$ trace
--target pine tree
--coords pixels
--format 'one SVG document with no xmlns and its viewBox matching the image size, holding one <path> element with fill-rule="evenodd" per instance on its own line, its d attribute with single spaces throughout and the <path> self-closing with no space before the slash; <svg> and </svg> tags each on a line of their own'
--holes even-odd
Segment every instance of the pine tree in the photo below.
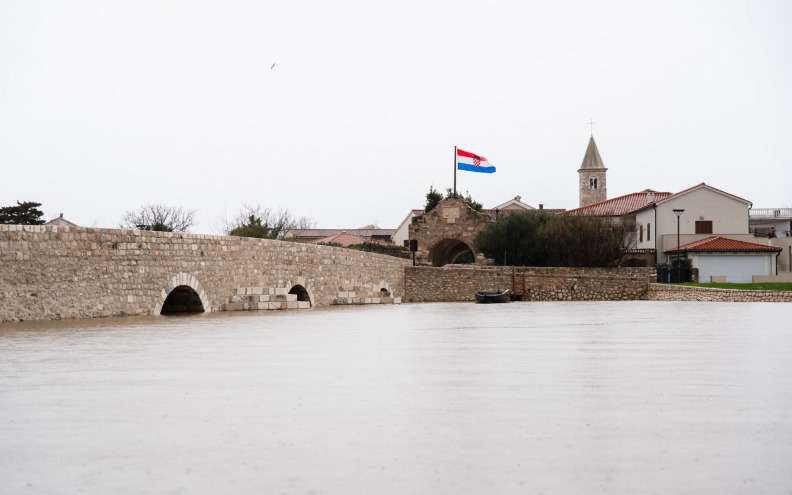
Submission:
<svg viewBox="0 0 792 495">
<path fill-rule="evenodd" d="M 0 224 L 36 225 L 41 225 L 45 223 L 41 218 L 43 216 L 43 212 L 37 208 L 41 206 L 41 203 L 31 202 L 21 202 L 17 201 L 17 206 L 0 207 Z"/>
</svg>

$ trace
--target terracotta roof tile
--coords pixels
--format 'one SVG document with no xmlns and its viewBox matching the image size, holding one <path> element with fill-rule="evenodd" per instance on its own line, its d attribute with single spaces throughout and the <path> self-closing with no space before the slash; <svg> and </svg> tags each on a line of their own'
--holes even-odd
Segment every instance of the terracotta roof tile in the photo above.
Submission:
<svg viewBox="0 0 792 495">
<path fill-rule="evenodd" d="M 567 211 L 566 213 L 573 215 L 608 216 L 618 216 L 623 215 L 644 207 L 655 202 L 662 201 L 673 194 L 669 192 L 658 192 L 648 189 L 643 191 L 622 196 L 579 208 Z M 654 195 L 652 201 L 650 201 L 650 192 Z"/>
<path fill-rule="evenodd" d="M 348 233 L 352 233 L 366 237 L 377 236 L 391 236 L 395 233 L 395 229 L 381 229 L 376 229 L 293 229 L 289 231 L 295 238 L 327 237 L 345 232 Z"/>
<path fill-rule="evenodd" d="M 387 243 L 374 239 L 347 232 L 343 232 L 337 234 L 313 241 L 311 243 L 336 243 L 341 244 L 342 247 L 346 247 L 357 244 L 370 243 L 386 245 Z"/>
<path fill-rule="evenodd" d="M 767 252 L 776 252 L 781 250 L 780 247 L 732 239 L 720 236 L 714 236 L 708 238 L 690 243 L 680 247 L 680 251 L 705 252 Z M 666 252 L 676 252 L 678 248 L 674 247 L 673 249 L 666 250 Z"/>
</svg>

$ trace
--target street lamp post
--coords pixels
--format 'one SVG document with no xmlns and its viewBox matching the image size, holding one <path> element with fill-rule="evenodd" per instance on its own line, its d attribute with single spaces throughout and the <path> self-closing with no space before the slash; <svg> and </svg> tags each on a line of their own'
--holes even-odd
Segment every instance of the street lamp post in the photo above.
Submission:
<svg viewBox="0 0 792 495">
<path fill-rule="evenodd" d="M 678 243 L 676 257 L 677 255 L 677 282 L 681 282 L 680 273 L 680 261 L 679 257 L 680 253 L 680 220 L 681 214 L 686 210 L 682 209 L 672 209 L 673 213 L 676 215 L 677 219 L 678 228 L 677 237 Z"/>
</svg>

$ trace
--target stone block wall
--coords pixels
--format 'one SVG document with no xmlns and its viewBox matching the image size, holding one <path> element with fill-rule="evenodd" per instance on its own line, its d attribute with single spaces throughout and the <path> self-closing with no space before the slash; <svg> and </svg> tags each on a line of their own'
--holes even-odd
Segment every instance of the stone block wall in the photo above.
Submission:
<svg viewBox="0 0 792 495">
<path fill-rule="evenodd" d="M 644 299 L 660 301 L 697 301 L 720 302 L 792 302 L 792 291 L 775 291 L 741 290 L 672 285 L 652 283 Z"/>
<path fill-rule="evenodd" d="M 331 305 L 346 285 L 384 287 L 396 297 L 403 297 L 404 268 L 410 261 L 388 256 L 334 247 L 270 240 L 211 235 L 68 227 L 0 225 L 0 321 L 7 321 L 159 314 L 166 297 L 177 288 L 187 286 L 195 291 L 205 310 L 219 312 L 240 287 L 279 287 L 287 292 L 297 284 L 307 289 L 312 306 Z"/>
<path fill-rule="evenodd" d="M 526 267 L 524 271 L 525 277 L 525 292 L 522 300 L 531 301 L 633 300 L 643 298 L 649 289 L 650 282 L 657 277 L 654 268 L 578 268 L 556 267 Z M 475 291 L 492 291 L 510 289 L 520 294 L 523 286 L 523 268 L 516 268 L 515 285 L 512 284 L 512 267 L 457 265 L 441 267 L 407 267 L 405 271 L 405 302 L 436 302 L 475 301 Z"/>
</svg>

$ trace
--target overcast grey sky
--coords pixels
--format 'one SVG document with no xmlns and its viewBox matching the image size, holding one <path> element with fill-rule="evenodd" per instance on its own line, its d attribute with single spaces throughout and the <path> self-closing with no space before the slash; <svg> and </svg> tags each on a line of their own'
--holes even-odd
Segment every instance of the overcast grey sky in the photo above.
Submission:
<svg viewBox="0 0 792 495">
<path fill-rule="evenodd" d="M 508 1 L 207 1 L 197 0 L 71 1 L 0 0 L 0 207 L 26 200 L 42 202 L 47 220 L 61 213 L 79 225 L 115 227 L 125 211 L 149 202 L 197 208 L 199 224 L 192 231 L 212 234 L 222 213 L 233 215 L 245 203 L 288 208 L 296 215 L 313 217 L 324 228 L 353 228 L 375 222 L 382 228 L 395 228 L 411 208 L 422 208 L 430 184 L 441 191 L 453 184 L 453 146 L 484 155 L 499 170 L 493 175 L 458 172 L 458 187 L 491 208 L 517 195 L 531 205 L 570 209 L 578 206 L 577 173 L 589 139 L 588 121 L 593 117 L 595 138 L 608 171 L 608 197 L 649 189 L 675 192 L 703 182 L 754 202 L 754 208 L 792 205 L 792 3 L 788 1 Z"/>
</svg>

